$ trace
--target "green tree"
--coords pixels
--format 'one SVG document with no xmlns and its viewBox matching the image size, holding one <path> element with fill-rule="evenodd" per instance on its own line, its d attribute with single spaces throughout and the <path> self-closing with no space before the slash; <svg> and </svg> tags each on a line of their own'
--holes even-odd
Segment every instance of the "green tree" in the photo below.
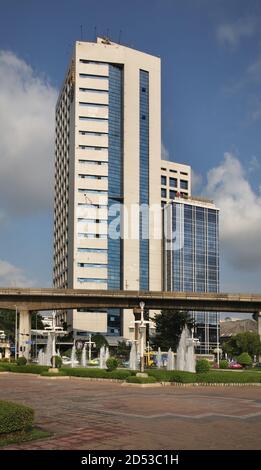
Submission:
<svg viewBox="0 0 261 470">
<path fill-rule="evenodd" d="M 0 330 L 4 330 L 7 337 L 14 339 L 15 335 L 15 313 L 14 311 L 6 310 L 1 310 L 0 313 Z"/>
<path fill-rule="evenodd" d="M 98 350 L 103 346 L 108 346 L 108 343 L 106 339 L 103 335 L 99 334 L 94 334 L 96 335 L 92 335 L 92 341 L 95 343 L 96 347 L 95 349 Z"/>
<path fill-rule="evenodd" d="M 5 331 L 5 333 L 10 339 L 14 340 L 15 336 L 15 311 L 7 310 L 1 310 L 0 313 L 0 329 Z M 41 315 L 36 313 L 37 312 L 33 312 L 31 315 L 31 328 L 34 329 L 44 329 L 44 326 L 41 319 Z M 18 328 L 19 326 L 19 313 L 18 315 Z"/>
<path fill-rule="evenodd" d="M 129 356 L 130 350 L 130 346 L 127 345 L 125 341 L 122 341 L 118 342 L 118 345 L 115 351 L 115 356 L 122 360 L 127 360 Z"/>
<path fill-rule="evenodd" d="M 40 314 L 36 312 L 33 312 L 31 316 L 31 328 L 34 329 L 43 330 L 44 328 L 44 324 L 42 322 L 42 318 Z"/>
<path fill-rule="evenodd" d="M 237 358 L 237 362 L 243 366 L 245 368 L 246 366 L 250 366 L 252 364 L 252 360 L 250 355 L 246 352 L 242 352 Z"/>
<path fill-rule="evenodd" d="M 245 332 L 234 335 L 222 344 L 223 351 L 227 353 L 232 356 L 237 356 L 246 351 L 253 359 L 253 356 L 261 354 L 261 343 L 260 338 L 258 334 L 253 332 Z"/>
<path fill-rule="evenodd" d="M 156 330 L 156 334 L 152 341 L 154 346 L 166 351 L 170 348 L 174 351 L 178 350 L 177 349 L 182 331 L 186 324 L 190 330 L 194 326 L 194 322 L 189 313 L 181 311 L 173 310 L 163 310 L 152 319 L 155 323 Z"/>
</svg>

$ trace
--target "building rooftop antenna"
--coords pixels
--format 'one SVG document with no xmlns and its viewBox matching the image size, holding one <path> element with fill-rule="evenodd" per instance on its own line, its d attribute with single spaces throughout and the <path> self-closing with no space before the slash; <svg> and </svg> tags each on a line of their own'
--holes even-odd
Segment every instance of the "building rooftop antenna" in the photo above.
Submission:
<svg viewBox="0 0 261 470">
<path fill-rule="evenodd" d="M 81 23 L 80 28 L 80 36 L 82 42 L 83 39 L 83 26 Z"/>
<path fill-rule="evenodd" d="M 97 32 L 97 28 L 95 25 L 94 30 L 94 39 L 96 42 Z"/>
<path fill-rule="evenodd" d="M 118 43 L 121 44 L 121 40 L 122 30 L 120 30 L 119 33 L 119 38 Z"/>
</svg>

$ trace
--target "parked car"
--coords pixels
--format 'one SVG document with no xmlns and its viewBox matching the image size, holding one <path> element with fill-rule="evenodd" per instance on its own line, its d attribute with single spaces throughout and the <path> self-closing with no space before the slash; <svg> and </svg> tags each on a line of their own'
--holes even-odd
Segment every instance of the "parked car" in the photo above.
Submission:
<svg viewBox="0 0 261 470">
<path fill-rule="evenodd" d="M 233 362 L 231 363 L 230 363 L 228 367 L 230 368 L 228 369 L 241 369 L 244 367 L 238 363 L 234 362 Z"/>
<path fill-rule="evenodd" d="M 122 361 L 122 366 L 128 368 L 130 365 L 129 360 L 124 360 L 126 361 Z"/>
<path fill-rule="evenodd" d="M 71 365 L 72 363 L 71 358 L 69 358 L 66 356 L 62 356 L 62 364 L 65 365 Z M 79 364 L 79 362 L 80 361 L 76 360 L 74 362 L 75 365 Z"/>
<path fill-rule="evenodd" d="M 95 359 L 93 359 L 89 361 L 88 362 L 89 365 L 99 365 L 99 359 L 97 358 Z"/>
<path fill-rule="evenodd" d="M 256 368 L 261 369 L 261 362 L 256 363 L 254 364 L 254 368 Z"/>
<path fill-rule="evenodd" d="M 2 330 L 0 330 L 0 339 L 3 339 L 3 341 L 6 337 L 5 332 Z"/>
</svg>

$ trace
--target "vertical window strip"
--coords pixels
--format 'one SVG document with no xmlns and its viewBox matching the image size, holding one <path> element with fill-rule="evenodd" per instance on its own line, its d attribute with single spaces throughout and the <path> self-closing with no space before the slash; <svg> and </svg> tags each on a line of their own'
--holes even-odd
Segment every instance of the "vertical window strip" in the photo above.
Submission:
<svg viewBox="0 0 261 470">
<path fill-rule="evenodd" d="M 149 72 L 140 69 L 140 147 L 140 206 L 146 204 L 148 209 L 149 203 Z M 139 243 L 140 255 L 140 289 L 145 290 L 149 290 L 149 214 L 147 209 L 147 213 L 144 212 L 140 213 L 140 222 L 139 233 L 140 239 Z"/>
</svg>

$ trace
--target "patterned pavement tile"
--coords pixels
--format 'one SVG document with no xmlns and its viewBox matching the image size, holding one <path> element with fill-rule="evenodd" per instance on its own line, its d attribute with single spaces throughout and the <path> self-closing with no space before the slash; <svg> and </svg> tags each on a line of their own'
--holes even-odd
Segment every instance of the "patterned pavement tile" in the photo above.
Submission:
<svg viewBox="0 0 261 470">
<path fill-rule="evenodd" d="M 55 449 L 146 449 L 150 450 L 169 449 L 260 449 L 261 421 L 260 387 L 208 387 L 178 388 L 174 387 L 142 388 L 134 388 L 122 387 L 119 383 L 92 382 L 82 379 L 62 381 L 56 381 L 49 379 L 41 380 L 37 377 L 12 374 L 0 376 L 0 399 L 6 399 L 31 406 L 35 409 L 35 424 L 51 432 L 52 436 L 46 439 L 5 447 L 12 450 Z"/>
</svg>

